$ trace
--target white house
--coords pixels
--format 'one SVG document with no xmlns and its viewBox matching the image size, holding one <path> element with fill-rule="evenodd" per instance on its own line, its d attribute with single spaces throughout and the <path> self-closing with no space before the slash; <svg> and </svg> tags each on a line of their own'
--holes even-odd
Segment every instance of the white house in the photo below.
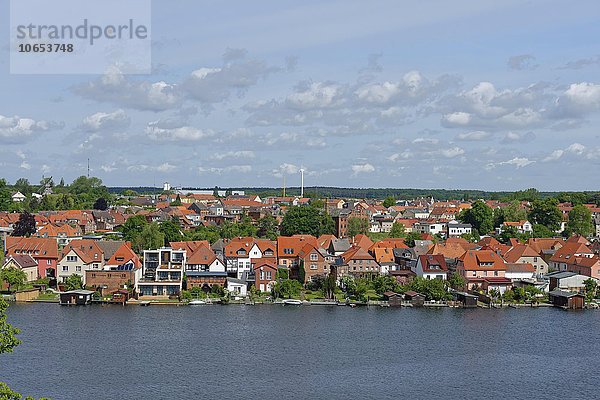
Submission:
<svg viewBox="0 0 600 400">
<path fill-rule="evenodd" d="M 469 224 L 464 224 L 454 220 L 448 222 L 447 228 L 448 232 L 448 237 L 459 237 L 463 235 L 464 234 L 471 234 L 472 232 L 472 226 Z"/>
<path fill-rule="evenodd" d="M 426 279 L 437 279 L 446 280 L 447 278 L 448 268 L 445 259 L 443 255 L 430 255 L 421 255 L 418 257 L 416 265 L 411 268 L 417 276 L 422 277 Z"/>
<path fill-rule="evenodd" d="M 22 202 L 26 200 L 26 196 L 21 193 L 21 192 L 18 191 L 11 196 L 13 202 Z"/>
<path fill-rule="evenodd" d="M 137 283 L 139 293 L 143 296 L 162 296 L 177 295 L 181 292 L 183 275 L 186 265 L 186 250 L 176 250 L 164 247 L 156 250 L 144 250 L 142 277 Z"/>
<path fill-rule="evenodd" d="M 514 221 L 516 222 L 508 221 L 504 222 L 499 228 L 497 228 L 498 233 L 502 233 L 507 227 L 512 227 L 516 228 L 517 232 L 522 233 L 533 233 L 533 229 L 532 225 L 529 221 L 525 220 L 521 220 L 519 221 Z"/>
<path fill-rule="evenodd" d="M 227 278 L 227 289 L 231 296 L 236 297 L 242 297 L 242 298 L 247 296 L 247 285 L 246 281 L 241 280 L 233 278 Z"/>
</svg>

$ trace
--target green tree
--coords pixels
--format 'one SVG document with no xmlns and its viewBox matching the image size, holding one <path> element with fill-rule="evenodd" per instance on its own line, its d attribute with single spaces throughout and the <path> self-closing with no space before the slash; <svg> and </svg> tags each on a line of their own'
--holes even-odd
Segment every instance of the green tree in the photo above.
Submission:
<svg viewBox="0 0 600 400">
<path fill-rule="evenodd" d="M 558 207 L 558 201 L 553 198 L 548 198 L 543 200 L 537 200 L 532 203 L 531 208 L 528 214 L 529 220 L 532 224 L 539 224 L 545 226 L 552 231 L 556 231 L 559 230 L 562 220 L 562 213 Z"/>
<path fill-rule="evenodd" d="M 544 225 L 538 224 L 533 224 L 532 228 L 533 232 L 532 236 L 535 238 L 547 238 L 554 237 L 556 233 Z"/>
<path fill-rule="evenodd" d="M 148 223 L 145 217 L 141 215 L 135 215 L 137 216 L 130 217 L 126 220 L 125 224 L 121 227 L 121 231 L 125 240 L 133 242 L 136 241 L 143 230 L 148 224 Z"/>
<path fill-rule="evenodd" d="M 259 237 L 268 239 L 272 240 L 276 240 L 278 233 L 278 226 L 276 218 L 271 215 L 267 215 L 258 221 L 258 229 L 257 233 Z"/>
<path fill-rule="evenodd" d="M 1 179 L 0 180 L 0 211 L 8 210 L 12 202 L 11 193 L 7 186 L 6 181 L 7 180 Z"/>
<path fill-rule="evenodd" d="M 317 237 L 323 234 L 332 234 L 334 231 L 334 223 L 330 216 L 326 214 L 323 210 L 318 209 L 311 206 L 295 206 L 290 208 L 289 209 L 283 219 L 281 226 L 281 234 L 285 236 L 291 236 L 297 234 L 309 234 Z"/>
<path fill-rule="evenodd" d="M 36 224 L 34 215 L 27 212 L 25 212 L 20 215 L 18 220 L 13 229 L 12 236 L 27 236 L 27 237 L 36 232 Z"/>
<path fill-rule="evenodd" d="M 389 234 L 390 239 L 391 238 L 401 238 L 406 237 L 406 233 L 404 224 L 398 222 L 394 222 L 396 223 L 393 223 L 392 228 Z"/>
<path fill-rule="evenodd" d="M 20 269 L 13 267 L 5 268 L 0 270 L 0 281 L 4 281 L 7 282 L 9 291 L 13 288 L 18 289 L 23 286 L 27 278 L 26 273 Z"/>
<path fill-rule="evenodd" d="M 499 227 L 502 223 L 510 221 L 519 221 L 527 219 L 527 214 L 526 210 L 521 207 L 520 201 L 514 200 L 506 207 L 502 208 L 498 208 L 494 210 L 494 226 Z"/>
<path fill-rule="evenodd" d="M 414 242 L 417 240 L 421 240 L 421 234 L 417 232 L 411 232 L 407 234 L 405 239 L 404 242 L 407 246 L 412 248 L 415 247 L 416 243 Z"/>
<path fill-rule="evenodd" d="M 183 240 L 184 237 L 180 229 L 179 225 L 172 221 L 166 221 L 159 224 L 159 231 L 163 234 L 164 238 L 164 245 L 167 246 L 171 242 L 175 242 Z"/>
<path fill-rule="evenodd" d="M 170 203 L 171 206 L 181 206 L 182 204 L 182 202 L 179 194 L 178 194 L 173 202 Z"/>
<path fill-rule="evenodd" d="M 185 240 L 208 240 L 211 244 L 214 243 L 221 238 L 218 227 L 214 226 L 208 226 L 208 227 L 201 225 L 191 231 L 185 232 Z"/>
<path fill-rule="evenodd" d="M 350 217 L 348 220 L 347 233 L 349 237 L 353 237 L 359 234 L 367 234 L 369 227 L 369 221 L 365 218 Z"/>
<path fill-rule="evenodd" d="M 580 204 L 581 205 L 575 205 L 569 213 L 569 219 L 566 226 L 566 231 L 567 235 L 578 234 L 585 237 L 591 236 L 594 230 L 594 226 L 592 220 L 592 215 L 590 209 L 585 206 Z"/>
<path fill-rule="evenodd" d="M 587 279 L 583 282 L 585 286 L 585 293 L 587 301 L 590 302 L 594 299 L 596 298 L 597 291 L 597 287 L 598 287 L 597 283 L 594 279 L 588 278 L 590 279 Z"/>
<path fill-rule="evenodd" d="M 450 276 L 447 280 L 447 285 L 452 289 L 461 291 L 465 289 L 466 283 L 466 281 L 463 276 L 455 272 L 450 275 Z"/>
<path fill-rule="evenodd" d="M 472 205 L 470 209 L 465 209 L 459 213 L 458 217 L 461 222 L 471 224 L 473 228 L 477 229 L 477 231 L 483 234 L 486 234 L 493 230 L 494 217 L 493 216 L 493 210 L 484 202 L 480 200 L 476 200 Z"/>
<path fill-rule="evenodd" d="M 330 272 L 324 280 L 322 286 L 323 293 L 325 298 L 328 299 L 334 299 L 335 297 L 335 292 L 337 288 L 336 275 Z"/>
<path fill-rule="evenodd" d="M 381 275 L 376 278 L 372 281 L 372 285 L 377 294 L 381 295 L 386 292 L 390 291 L 394 292 L 398 292 L 402 290 L 401 286 L 395 278 L 391 276 L 387 275 Z"/>
<path fill-rule="evenodd" d="M 383 206 L 386 208 L 388 208 L 395 205 L 396 203 L 396 199 L 392 196 L 387 196 L 383 202 Z"/>
<path fill-rule="evenodd" d="M 422 277 L 416 277 L 405 287 L 409 290 L 411 290 L 424 295 L 427 300 L 436 300 L 436 301 L 449 299 L 449 296 L 444 281 L 440 279 L 426 279 Z"/>
<path fill-rule="evenodd" d="M 82 289 L 83 287 L 83 283 L 82 276 L 77 274 L 73 274 L 68 277 L 67 278 L 65 282 L 66 288 L 68 290 L 73 290 Z"/>
<path fill-rule="evenodd" d="M 283 279 L 276 282 L 273 286 L 272 290 L 274 297 L 279 298 L 298 298 L 302 289 L 300 282 L 294 279 Z"/>
<path fill-rule="evenodd" d="M 157 223 L 146 224 L 142 230 L 142 231 L 133 243 L 134 248 L 139 252 L 143 250 L 155 249 L 159 248 L 164 245 L 164 236 L 162 232 L 161 232 Z"/>
<path fill-rule="evenodd" d="M 34 189 L 26 178 L 20 178 L 15 182 L 14 187 L 14 189 L 20 192 L 26 196 L 30 196 Z"/>
</svg>

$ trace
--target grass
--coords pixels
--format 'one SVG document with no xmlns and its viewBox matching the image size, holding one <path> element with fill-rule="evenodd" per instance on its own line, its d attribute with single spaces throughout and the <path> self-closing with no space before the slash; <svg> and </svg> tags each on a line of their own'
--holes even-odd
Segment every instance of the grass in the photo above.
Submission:
<svg viewBox="0 0 600 400">
<path fill-rule="evenodd" d="M 370 232 L 366 235 L 374 242 L 383 240 L 389 238 L 389 233 L 382 232 L 378 233 L 374 233 Z"/>
<path fill-rule="evenodd" d="M 47 293 L 40 293 L 39 297 L 38 295 L 38 300 L 58 300 L 58 295 L 59 294 L 46 292 Z"/>
</svg>

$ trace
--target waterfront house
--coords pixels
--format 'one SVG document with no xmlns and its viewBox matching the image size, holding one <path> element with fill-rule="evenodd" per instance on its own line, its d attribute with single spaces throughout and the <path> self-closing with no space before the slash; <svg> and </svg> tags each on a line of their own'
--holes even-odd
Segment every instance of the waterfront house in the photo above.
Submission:
<svg viewBox="0 0 600 400">
<path fill-rule="evenodd" d="M 135 283 L 141 279 L 141 268 L 135 265 L 133 261 L 128 261 L 121 265 L 104 266 L 103 270 L 86 270 L 84 277 L 86 283 L 86 287 L 97 291 L 103 296 L 124 289 L 131 289 L 135 290 Z"/>
<path fill-rule="evenodd" d="M 277 264 L 290 270 L 297 268 L 299 266 L 300 260 L 299 255 L 304 246 L 308 243 L 318 248 L 318 243 L 316 237 L 309 235 L 296 235 L 289 237 L 283 236 L 277 237 Z"/>
<path fill-rule="evenodd" d="M 574 272 L 566 271 L 556 271 L 547 274 L 545 278 L 549 279 L 549 284 L 548 288 L 550 292 L 551 291 L 556 289 L 564 291 L 579 292 L 583 293 L 585 290 L 585 284 L 584 282 L 588 279 L 592 279 L 598 282 L 598 280 L 594 278 L 590 278 L 589 276 L 581 275 Z"/>
<path fill-rule="evenodd" d="M 163 248 L 152 250 L 145 250 L 143 254 L 143 267 L 141 277 L 137 283 L 137 290 L 141 296 L 174 296 L 180 294 L 182 287 L 182 279 L 186 264 L 186 251 L 163 247 Z"/>
<path fill-rule="evenodd" d="M 420 277 L 427 279 L 436 279 L 445 280 L 447 279 L 448 269 L 444 255 L 420 255 L 417 260 L 414 270 L 415 274 Z"/>
<path fill-rule="evenodd" d="M 254 247 L 254 252 L 255 258 L 260 258 L 255 247 L 255 239 L 251 237 L 239 237 L 231 239 L 225 246 L 224 253 L 226 268 L 228 275 L 241 280 L 244 275 L 249 273 L 251 269 L 251 260 L 252 256 L 251 251 Z"/>
<path fill-rule="evenodd" d="M 457 267 L 456 271 L 465 278 L 468 290 L 480 289 L 486 291 L 493 289 L 499 290 L 502 293 L 512 287 L 512 281 L 505 277 L 506 269 L 505 261 L 493 250 L 468 250 L 457 261 Z"/>
<path fill-rule="evenodd" d="M 262 292 L 270 292 L 275 284 L 277 276 L 278 267 L 274 258 L 263 258 L 254 260 L 253 268 L 255 280 L 254 284 L 257 289 Z"/>
<path fill-rule="evenodd" d="M 15 268 L 20 270 L 26 274 L 26 281 L 30 282 L 34 281 L 38 279 L 38 262 L 34 258 L 27 254 L 22 255 L 13 255 L 9 256 L 5 259 L 4 263 L 1 267 L 2 269 L 11 268 Z"/>
<path fill-rule="evenodd" d="M 196 248 L 194 252 L 189 255 L 187 260 L 185 269 L 186 279 L 186 287 L 188 290 L 195 287 L 203 288 L 205 291 L 209 291 L 214 285 L 218 286 L 225 287 L 227 275 L 226 269 L 224 264 L 215 254 L 209 246 L 201 246 Z"/>
<path fill-rule="evenodd" d="M 228 277 L 226 283 L 226 287 L 230 295 L 234 297 L 247 297 L 247 290 L 248 286 L 246 280 L 241 280 L 234 278 Z"/>
<path fill-rule="evenodd" d="M 324 276 L 329 273 L 329 265 L 327 262 L 327 255 L 325 250 L 318 248 L 311 243 L 305 243 L 305 244 L 298 254 L 299 261 L 300 259 L 299 265 L 303 267 L 304 271 L 304 283 L 310 282 L 317 276 Z M 292 274 L 291 279 L 298 278 Z"/>
<path fill-rule="evenodd" d="M 56 277 L 56 270 L 59 257 L 57 239 L 46 238 L 26 237 L 16 237 L 8 236 L 5 242 L 7 256 L 16 255 L 29 255 L 37 261 L 38 267 L 38 276 L 41 278 L 48 278 L 52 279 Z"/>
<path fill-rule="evenodd" d="M 341 256 L 342 263 L 338 270 L 341 276 L 348 275 L 358 278 L 369 278 L 374 277 L 380 274 L 380 266 L 372 255 L 367 251 L 361 247 L 357 246 L 353 246 Z"/>
<path fill-rule="evenodd" d="M 92 270 L 100 271 L 104 265 L 104 255 L 102 250 L 95 240 L 85 239 L 80 240 L 73 240 L 66 246 L 62 250 L 60 260 L 57 267 L 57 279 L 59 283 L 65 283 L 70 276 L 75 274 L 80 275 L 85 286 L 86 283 L 85 278 L 86 276 L 85 271 Z"/>
</svg>

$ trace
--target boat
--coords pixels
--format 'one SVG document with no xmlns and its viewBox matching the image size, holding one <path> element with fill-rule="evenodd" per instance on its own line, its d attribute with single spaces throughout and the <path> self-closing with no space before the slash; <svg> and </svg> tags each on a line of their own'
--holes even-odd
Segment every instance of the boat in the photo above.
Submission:
<svg viewBox="0 0 600 400">
<path fill-rule="evenodd" d="M 202 305 L 206 305 L 207 303 L 207 302 L 203 300 L 195 299 L 196 300 L 192 300 L 187 304 L 191 306 Z"/>
<path fill-rule="evenodd" d="M 150 301 L 142 301 L 138 303 L 140 304 L 138 305 L 143 306 L 148 306 L 150 305 Z"/>
<path fill-rule="evenodd" d="M 282 301 L 283 306 L 284 305 L 301 305 L 304 303 L 300 300 L 294 299 L 286 299 Z"/>
</svg>

